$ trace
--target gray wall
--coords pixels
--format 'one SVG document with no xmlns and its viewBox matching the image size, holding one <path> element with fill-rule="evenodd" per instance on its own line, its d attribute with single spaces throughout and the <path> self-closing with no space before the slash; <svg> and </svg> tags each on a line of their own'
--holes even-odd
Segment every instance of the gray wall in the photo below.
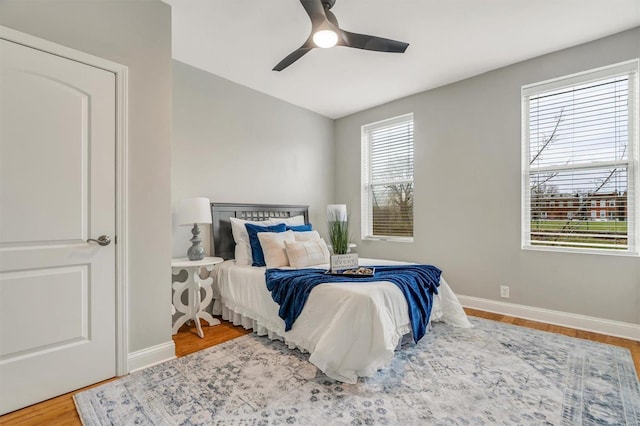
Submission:
<svg viewBox="0 0 640 426">
<path fill-rule="evenodd" d="M 171 105 L 171 19 L 169 6 L 158 1 L 0 1 L 0 25 L 8 27 L 119 63 L 129 67 L 129 207 L 128 211 L 129 233 L 129 350 L 131 352 L 171 341 L 170 295 L 171 225 L 170 167 Z"/>
<path fill-rule="evenodd" d="M 610 37 L 513 65 L 443 87 L 418 94 L 336 120 L 336 202 L 348 203 L 356 236 L 360 236 L 360 167 L 351 160 L 360 157 L 360 127 L 365 124 L 414 111 L 415 139 L 415 243 L 397 243 L 373 241 L 357 241 L 360 256 L 402 259 L 432 263 L 441 267 L 447 280 L 458 294 L 505 301 L 499 298 L 499 285 L 511 286 L 511 297 L 508 302 L 633 323 L 640 324 L 640 259 L 631 257 L 524 251 L 520 249 L 521 86 L 634 58 L 640 57 L 640 27 Z"/>
<path fill-rule="evenodd" d="M 310 222 L 323 234 L 326 230 L 326 204 L 332 202 L 334 145 L 332 120 L 177 61 L 173 61 L 173 135 L 172 158 L 172 193 L 174 212 L 173 243 L 173 255 L 184 257 L 189 246 L 190 226 L 175 226 L 176 207 L 181 199 L 192 197 L 207 197 L 213 202 L 234 202 L 284 204 L 310 204 Z M 206 226 L 202 229 L 204 247 L 209 248 L 210 228 Z"/>
</svg>

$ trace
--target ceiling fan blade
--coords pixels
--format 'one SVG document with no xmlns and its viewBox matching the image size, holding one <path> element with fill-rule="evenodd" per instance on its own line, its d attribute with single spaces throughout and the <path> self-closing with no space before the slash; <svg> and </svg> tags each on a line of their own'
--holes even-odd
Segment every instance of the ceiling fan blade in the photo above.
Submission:
<svg viewBox="0 0 640 426">
<path fill-rule="evenodd" d="M 299 59 L 304 55 L 314 48 L 313 46 L 309 46 L 309 43 L 305 43 L 305 44 L 290 54 L 277 64 L 273 69 L 273 71 L 281 71 L 289 66 Z"/>
<path fill-rule="evenodd" d="M 339 38 L 338 45 L 368 50 L 395 53 L 404 53 L 409 45 L 408 43 L 398 41 L 375 36 L 353 33 L 347 31 L 341 30 L 341 37 Z"/>
<path fill-rule="evenodd" d="M 312 27 L 314 28 L 324 23 L 327 19 L 324 8 L 322 4 L 321 0 L 300 0 L 305 10 L 309 16 L 312 23 Z"/>
</svg>

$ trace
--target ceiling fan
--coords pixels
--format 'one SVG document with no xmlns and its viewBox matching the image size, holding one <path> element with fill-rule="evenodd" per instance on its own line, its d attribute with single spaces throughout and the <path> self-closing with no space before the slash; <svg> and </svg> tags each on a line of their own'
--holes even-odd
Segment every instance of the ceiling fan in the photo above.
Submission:
<svg viewBox="0 0 640 426">
<path fill-rule="evenodd" d="M 329 48 L 336 45 L 383 52 L 404 53 L 409 44 L 394 40 L 368 35 L 353 33 L 341 29 L 335 16 L 330 10 L 337 0 L 300 0 L 312 23 L 311 34 L 302 46 L 287 56 L 272 69 L 276 71 L 281 71 L 299 59 L 308 52 L 316 47 Z"/>
</svg>

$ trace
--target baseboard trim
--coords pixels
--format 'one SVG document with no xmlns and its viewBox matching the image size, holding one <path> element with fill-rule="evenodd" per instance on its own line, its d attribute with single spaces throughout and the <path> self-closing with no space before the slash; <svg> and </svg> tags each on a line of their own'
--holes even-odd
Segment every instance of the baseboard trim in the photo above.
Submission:
<svg viewBox="0 0 640 426">
<path fill-rule="evenodd" d="M 615 321 L 599 318 L 564 312 L 486 299 L 469 296 L 458 295 L 459 302 L 465 307 L 546 323 L 628 339 L 638 341 L 640 341 L 640 325 L 629 323 Z"/>
<path fill-rule="evenodd" d="M 128 364 L 130 373 L 176 358 L 175 353 L 175 345 L 173 340 L 165 343 L 140 350 L 129 354 L 128 357 Z"/>
</svg>

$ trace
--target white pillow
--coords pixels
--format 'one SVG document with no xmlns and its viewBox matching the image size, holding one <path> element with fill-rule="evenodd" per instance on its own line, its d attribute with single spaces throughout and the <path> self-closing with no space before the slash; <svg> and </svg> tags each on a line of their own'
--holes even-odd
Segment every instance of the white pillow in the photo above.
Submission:
<svg viewBox="0 0 640 426">
<path fill-rule="evenodd" d="M 230 218 L 233 237 L 236 243 L 235 250 L 235 259 L 237 264 L 244 265 L 250 265 L 253 263 L 252 254 L 249 238 L 245 225 L 247 223 L 262 226 L 269 226 L 275 224 L 269 219 L 262 221 L 250 221 L 234 218 Z"/>
<path fill-rule="evenodd" d="M 295 216 L 287 218 L 281 218 L 273 217 L 268 219 L 271 223 L 269 224 L 274 225 L 275 225 L 283 223 L 286 225 L 291 226 L 296 226 L 305 225 L 304 216 L 302 215 L 297 215 L 299 216 Z"/>
<path fill-rule="evenodd" d="M 295 239 L 293 231 L 277 232 L 258 232 L 257 236 L 260 242 L 264 255 L 265 263 L 268 268 L 276 268 L 290 265 L 289 262 L 285 247 L 286 242 L 295 242 Z"/>
<path fill-rule="evenodd" d="M 328 263 L 330 255 L 326 243 L 323 239 L 300 242 L 293 242 L 285 241 L 285 246 L 290 265 L 295 268 L 302 268 L 308 266 Z"/>
<path fill-rule="evenodd" d="M 314 240 L 319 240 L 321 239 L 320 235 L 317 231 L 313 230 L 314 231 L 294 231 L 295 240 L 299 242 L 309 241 Z"/>
</svg>

